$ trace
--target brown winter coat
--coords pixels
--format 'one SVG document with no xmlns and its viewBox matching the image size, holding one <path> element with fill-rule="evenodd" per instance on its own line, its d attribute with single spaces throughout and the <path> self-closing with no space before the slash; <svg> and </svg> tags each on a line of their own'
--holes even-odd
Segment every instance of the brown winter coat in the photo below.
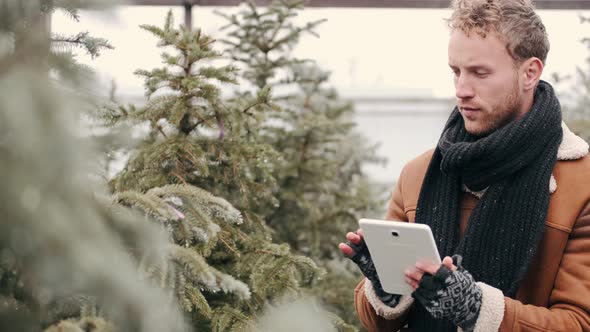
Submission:
<svg viewBox="0 0 590 332">
<path fill-rule="evenodd" d="M 557 187 L 552 194 L 543 237 L 534 259 L 514 299 L 504 296 L 504 312 L 499 315 L 499 332 L 515 331 L 590 331 L 590 156 L 586 155 L 587 144 L 584 153 L 575 160 L 559 160 L 553 170 L 553 174 Z M 386 219 L 415 222 L 415 211 L 422 183 L 433 151 L 431 150 L 408 163 L 404 168 L 396 185 L 388 207 Z M 355 290 L 355 306 L 360 319 L 369 331 L 398 331 L 404 324 L 405 314 L 390 320 L 378 316 L 367 299 L 363 280 Z M 460 231 L 463 236 L 467 226 L 468 219 L 477 202 L 478 198 L 473 194 L 464 192 L 461 197 L 461 214 Z M 486 327 L 478 326 L 483 331 L 489 331 Z M 564 149 L 565 138 L 560 150 Z"/>
</svg>

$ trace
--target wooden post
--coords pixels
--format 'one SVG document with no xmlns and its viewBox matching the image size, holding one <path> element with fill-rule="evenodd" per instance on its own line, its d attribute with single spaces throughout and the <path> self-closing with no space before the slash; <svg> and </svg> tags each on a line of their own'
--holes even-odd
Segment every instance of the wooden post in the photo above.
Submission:
<svg viewBox="0 0 590 332">
<path fill-rule="evenodd" d="M 184 23 L 187 29 L 192 30 L 192 10 L 193 4 L 189 2 L 186 2 L 183 4 L 185 13 L 184 18 Z"/>
</svg>

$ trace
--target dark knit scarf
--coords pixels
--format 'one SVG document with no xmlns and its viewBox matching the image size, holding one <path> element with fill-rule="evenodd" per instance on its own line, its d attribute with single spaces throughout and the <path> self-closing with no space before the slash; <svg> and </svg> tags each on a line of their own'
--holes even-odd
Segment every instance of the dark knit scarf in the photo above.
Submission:
<svg viewBox="0 0 590 332">
<path fill-rule="evenodd" d="M 480 281 L 499 289 L 507 296 L 514 296 L 542 237 L 550 197 L 549 182 L 557 157 L 557 151 L 562 139 L 561 114 L 560 105 L 551 86 L 540 80 L 535 93 L 532 109 L 522 117 L 507 124 L 485 137 L 476 137 L 466 132 L 463 119 L 457 108 L 454 109 L 444 129 L 427 171 L 421 190 L 416 211 L 416 222 L 430 225 L 441 257 L 457 254 L 462 255 L 464 268 L 471 273 L 476 281 Z M 419 303 L 415 302 L 409 318 L 409 324 L 413 331 L 457 331 L 451 322 L 432 318 Z M 460 220 L 459 201 L 463 183 L 472 191 L 486 190 L 471 214 L 465 236 L 460 240 L 459 225 Z"/>
</svg>

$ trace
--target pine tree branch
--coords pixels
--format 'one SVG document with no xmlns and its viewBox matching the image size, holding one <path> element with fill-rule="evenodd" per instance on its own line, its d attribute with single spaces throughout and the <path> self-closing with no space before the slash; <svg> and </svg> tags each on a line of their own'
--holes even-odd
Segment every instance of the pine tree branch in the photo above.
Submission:
<svg viewBox="0 0 590 332">
<path fill-rule="evenodd" d="M 239 257 L 240 255 L 240 253 L 233 249 L 232 246 L 229 245 L 223 238 L 224 237 L 219 237 L 219 241 L 220 241 L 231 251 L 237 256 Z"/>
<path fill-rule="evenodd" d="M 189 132 L 193 132 L 198 126 L 204 123 L 204 121 L 202 120 L 198 120 L 200 121 L 195 122 L 195 124 L 189 127 Z"/>
<path fill-rule="evenodd" d="M 216 108 L 214 112 L 219 128 L 220 132 L 218 137 L 219 141 L 223 141 L 225 134 L 225 127 L 222 116 L 221 112 Z"/>
<path fill-rule="evenodd" d="M 310 130 L 308 131 L 307 131 L 302 145 L 297 171 L 298 177 L 300 177 L 303 169 L 303 165 L 307 162 L 307 150 L 309 146 L 311 139 L 311 130 Z"/>
<path fill-rule="evenodd" d="M 249 104 L 246 108 L 242 110 L 242 113 L 246 114 L 250 116 L 253 116 L 253 114 L 248 112 L 251 108 L 259 106 L 265 104 L 264 102 L 257 101 Z"/>
<path fill-rule="evenodd" d="M 70 37 L 66 37 L 58 35 L 55 35 L 51 38 L 52 46 L 53 47 L 59 46 L 60 44 L 83 48 L 93 58 L 99 56 L 102 49 L 115 49 L 107 40 L 102 38 L 90 37 L 88 32 L 81 32 L 74 36 Z"/>
<path fill-rule="evenodd" d="M 178 178 L 184 185 L 189 185 L 185 179 L 179 174 L 173 171 L 172 170 L 171 174 Z"/>
<path fill-rule="evenodd" d="M 281 255 L 277 255 L 277 253 L 267 250 L 263 249 L 256 249 L 255 252 L 258 253 L 262 253 L 274 256 L 279 256 Z"/>
<path fill-rule="evenodd" d="M 77 22 L 81 21 L 80 20 L 80 16 L 77 8 L 73 6 L 70 5 L 72 4 L 64 4 L 63 6 L 59 6 L 59 4 L 55 4 L 55 5 L 57 8 L 55 9 L 60 9 L 69 15 L 71 19 L 72 19 Z"/>
<path fill-rule="evenodd" d="M 276 27 L 271 36 L 270 41 L 275 40 L 280 30 L 282 29 L 285 22 L 285 18 L 281 15 L 281 19 L 279 19 L 277 23 L 278 23 Z"/>
<path fill-rule="evenodd" d="M 158 125 L 156 126 L 159 132 L 166 138 L 168 138 L 168 137 L 165 133 L 160 125 Z"/>
<path fill-rule="evenodd" d="M 198 163 L 198 159 L 191 151 L 187 149 L 183 149 L 183 152 L 189 155 L 193 163 L 193 164 L 197 165 Z"/>
</svg>

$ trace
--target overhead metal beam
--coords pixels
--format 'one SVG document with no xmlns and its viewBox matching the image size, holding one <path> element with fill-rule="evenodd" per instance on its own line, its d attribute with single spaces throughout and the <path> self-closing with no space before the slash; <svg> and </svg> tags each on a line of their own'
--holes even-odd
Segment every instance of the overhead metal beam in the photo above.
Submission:
<svg viewBox="0 0 590 332">
<path fill-rule="evenodd" d="M 307 0 L 306 7 L 360 8 L 448 8 L 450 0 Z M 182 6 L 186 5 L 205 6 L 237 6 L 242 0 L 127 0 L 134 5 L 159 6 Z M 579 10 L 590 9 L 590 0 L 536 0 L 534 3 L 538 9 L 548 9 Z M 257 4 L 263 6 L 267 5 L 272 1 L 268 0 L 255 0 Z"/>
</svg>

